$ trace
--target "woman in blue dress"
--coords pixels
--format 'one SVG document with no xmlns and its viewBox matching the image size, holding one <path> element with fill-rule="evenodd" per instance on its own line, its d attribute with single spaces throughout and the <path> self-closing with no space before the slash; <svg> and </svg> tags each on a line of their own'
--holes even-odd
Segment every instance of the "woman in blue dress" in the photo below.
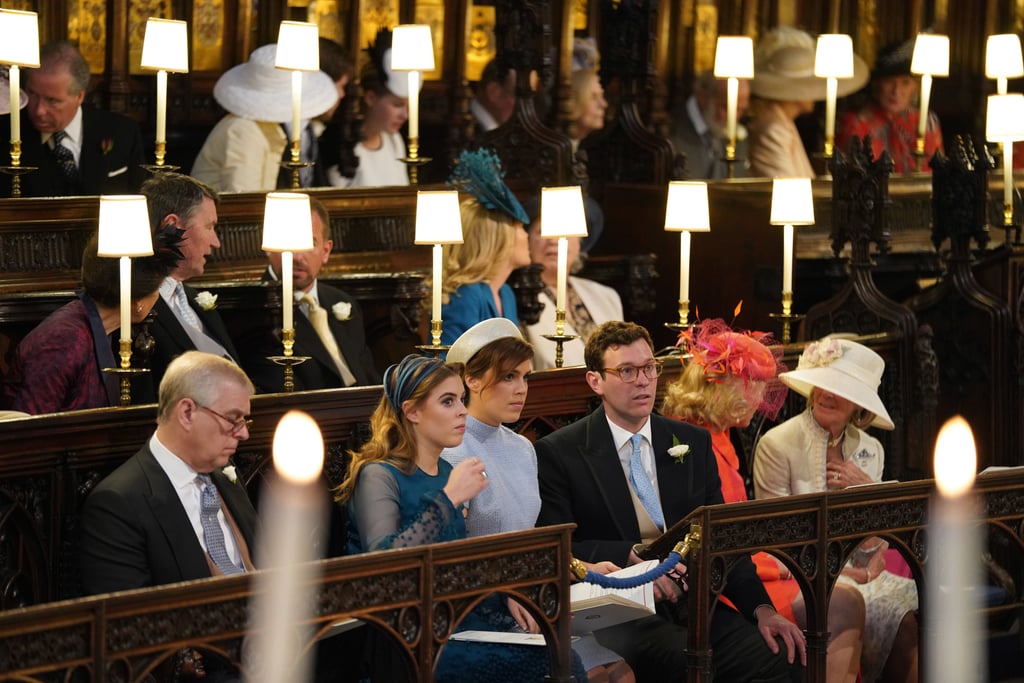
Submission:
<svg viewBox="0 0 1024 683">
<path fill-rule="evenodd" d="M 468 458 L 454 467 L 440 457 L 443 448 L 460 445 L 464 436 L 467 414 L 461 375 L 441 360 L 411 355 L 386 370 L 384 377 L 384 395 L 371 417 L 372 439 L 353 455 L 349 473 L 337 491 L 336 501 L 348 505 L 349 554 L 461 539 L 467 536 L 463 507 L 489 484 L 481 458 Z M 549 663 L 546 648 L 457 641 L 448 641 L 436 668 L 435 680 L 441 682 L 541 681 L 549 673 Z M 462 621 L 457 630 L 506 630 L 515 623 L 499 595 L 487 599 Z M 391 679 L 379 674 L 373 680 Z"/>
<path fill-rule="evenodd" d="M 504 174 L 497 156 L 487 149 L 463 152 L 449 180 L 450 184 L 469 196 L 461 202 L 460 209 L 464 243 L 444 246 L 442 309 L 442 344 L 450 344 L 474 324 L 490 318 L 505 317 L 518 325 L 518 313 L 514 293 L 506 281 L 514 269 L 530 265 L 529 240 L 524 227 L 530 221 L 522 206 L 502 180 Z"/>
</svg>

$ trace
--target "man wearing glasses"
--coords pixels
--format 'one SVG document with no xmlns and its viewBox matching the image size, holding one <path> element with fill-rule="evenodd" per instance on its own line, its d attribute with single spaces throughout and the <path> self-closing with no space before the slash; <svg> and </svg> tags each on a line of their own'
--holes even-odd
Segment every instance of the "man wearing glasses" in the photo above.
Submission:
<svg viewBox="0 0 1024 683">
<path fill-rule="evenodd" d="M 591 563 L 609 561 L 621 567 L 640 562 L 632 546 L 655 539 L 698 506 L 724 503 L 708 431 L 652 413 L 663 365 L 654 356 L 652 339 L 645 328 L 632 323 L 613 321 L 600 325 L 585 346 L 586 380 L 603 404 L 589 416 L 536 442 L 542 505 L 537 525 L 575 523 L 573 555 Z M 732 569 L 724 593 L 740 611 L 720 606 L 715 610 L 711 630 L 715 681 L 777 681 L 802 680 L 802 664 L 806 664 L 805 641 L 798 627 L 777 614 L 749 559 Z M 686 680 L 684 583 L 664 577 L 655 581 L 655 597 L 660 601 L 656 615 L 595 632 L 598 642 L 624 656 L 640 681 Z M 670 449 L 687 451 L 679 456 L 670 455 Z"/>
<path fill-rule="evenodd" d="M 218 355 L 189 350 L 171 362 L 160 384 L 157 429 L 148 442 L 133 456 L 100 483 L 85 502 L 81 516 L 78 555 L 82 586 L 86 595 L 252 571 L 250 555 L 256 527 L 256 514 L 241 484 L 231 482 L 222 471 L 240 443 L 249 437 L 251 382 L 236 365 Z"/>
</svg>

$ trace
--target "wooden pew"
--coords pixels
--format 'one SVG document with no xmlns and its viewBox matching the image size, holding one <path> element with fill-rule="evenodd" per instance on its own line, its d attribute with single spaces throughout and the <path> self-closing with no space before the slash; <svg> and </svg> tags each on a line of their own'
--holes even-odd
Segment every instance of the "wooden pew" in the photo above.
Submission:
<svg viewBox="0 0 1024 683">
<path fill-rule="evenodd" d="M 401 647 L 416 681 L 432 682 L 434 662 L 458 623 L 485 597 L 499 591 L 516 597 L 533 614 L 547 642 L 553 681 L 571 682 L 570 611 L 567 607 L 571 524 L 500 535 L 322 561 L 317 567 L 315 611 L 310 620 L 310 640 L 295 644 L 308 649 L 343 618 L 359 618 L 375 626 Z M 183 646 L 214 650 L 235 665 L 241 665 L 251 599 L 256 596 L 258 572 L 111 594 L 0 613 L 0 679 L 124 681 L 171 680 L 167 670 Z M 357 666 L 359 653 L 353 653 L 348 664 Z"/>
</svg>

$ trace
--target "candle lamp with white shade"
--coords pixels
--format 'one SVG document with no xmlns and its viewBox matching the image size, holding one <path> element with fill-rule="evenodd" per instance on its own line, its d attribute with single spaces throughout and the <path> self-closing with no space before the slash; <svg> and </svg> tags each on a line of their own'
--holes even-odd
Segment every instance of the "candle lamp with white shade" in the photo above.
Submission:
<svg viewBox="0 0 1024 683">
<path fill-rule="evenodd" d="M 269 356 L 270 360 L 284 367 L 284 391 L 290 392 L 294 391 L 294 366 L 308 360 L 307 356 L 293 356 L 294 336 L 293 313 L 294 309 L 293 252 L 313 250 L 311 209 L 308 194 L 288 192 L 273 192 L 266 195 L 262 250 L 281 253 L 282 270 L 279 274 L 282 286 L 282 334 L 283 356 Z"/>
<path fill-rule="evenodd" d="M 177 166 L 165 165 L 166 139 L 167 81 L 168 73 L 188 73 L 188 52 L 187 23 L 183 21 L 155 18 L 149 18 L 146 27 L 141 60 L 141 68 L 157 70 L 156 126 L 155 145 L 155 167 L 147 167 L 151 170 L 178 170 Z"/>
<path fill-rule="evenodd" d="M 418 167 L 430 161 L 429 158 L 419 156 L 419 96 L 422 83 L 422 72 L 431 71 L 435 68 L 434 54 L 430 26 L 425 24 L 406 24 L 397 26 L 393 29 L 390 67 L 393 72 L 407 72 L 408 80 L 408 127 L 409 133 L 408 156 L 402 160 L 409 168 L 410 181 L 414 185 L 418 183 Z"/>
<path fill-rule="evenodd" d="M 553 334 L 541 335 L 556 344 L 555 368 L 563 367 L 564 360 L 563 345 L 578 335 L 565 335 L 568 268 L 567 258 L 568 252 L 568 237 L 587 237 L 587 230 L 581 186 L 568 186 L 566 187 L 544 187 L 541 191 L 541 238 L 558 240 L 556 286 L 555 330 Z"/>
<path fill-rule="evenodd" d="M 442 299 L 443 244 L 461 244 L 463 240 L 459 196 L 456 190 L 448 191 L 417 191 L 417 202 L 414 243 L 418 245 L 433 245 L 432 273 L 431 344 L 416 347 L 421 350 L 438 354 L 449 347 L 441 345 L 442 325 L 441 309 Z"/>
<path fill-rule="evenodd" d="M 261 497 L 259 546 L 260 572 L 255 578 L 253 607 L 250 628 L 253 640 L 244 649 L 248 682 L 311 681 L 312 666 L 311 653 L 305 646 L 312 634 L 311 620 L 316 602 L 315 585 L 321 567 L 314 561 L 323 557 L 325 524 L 327 509 L 324 486 L 321 480 L 324 458 L 324 443 L 319 427 L 310 415 L 293 409 L 282 417 L 275 431 L 272 447 L 274 470 Z"/>
<path fill-rule="evenodd" d="M 707 183 L 702 181 L 671 181 L 668 187 L 665 222 L 665 230 L 671 232 L 680 232 L 680 267 L 678 323 L 665 323 L 670 329 L 683 329 L 689 325 L 689 273 L 691 232 L 710 232 L 708 189 Z"/>
<path fill-rule="evenodd" d="M 725 158 L 729 178 L 734 176 L 734 165 L 737 161 L 736 150 L 738 119 L 738 105 L 739 79 L 754 78 L 753 39 L 746 36 L 719 36 L 717 39 L 714 66 L 714 77 L 727 79 L 727 121 Z"/>
<path fill-rule="evenodd" d="M 302 72 L 319 72 L 319 32 L 316 24 L 305 22 L 281 21 L 279 30 L 275 62 L 275 68 L 292 71 L 292 114 L 290 136 L 290 161 L 281 163 L 292 171 L 292 190 L 301 186 L 300 169 L 311 166 L 313 162 L 301 162 L 302 109 Z"/>
<path fill-rule="evenodd" d="M 926 600 L 924 608 L 926 642 L 924 680 L 976 683 L 987 680 L 986 665 L 981 642 L 985 630 L 981 615 L 980 590 L 984 530 L 978 530 L 977 501 L 971 492 L 977 467 L 977 456 L 973 434 L 966 420 L 957 415 L 944 424 L 937 437 L 934 455 L 936 494 L 930 505 L 926 540 L 927 554 L 925 569 Z"/>
<path fill-rule="evenodd" d="M 802 316 L 792 314 L 794 250 L 794 225 L 813 225 L 814 219 L 813 195 L 810 178 L 774 178 L 773 182 L 770 224 L 783 226 L 783 271 L 782 294 L 782 313 L 771 316 L 783 320 L 783 343 L 789 343 L 791 336 L 791 324 Z"/>
<path fill-rule="evenodd" d="M 932 81 L 935 76 L 945 77 L 949 76 L 949 54 L 950 48 L 949 37 L 945 35 L 921 33 L 917 35 L 911 63 L 911 72 L 921 75 L 921 89 L 918 132 L 915 154 L 919 171 L 923 170 L 925 146 Z"/>
<path fill-rule="evenodd" d="M 119 348 L 120 368 L 104 368 L 105 372 L 118 374 L 120 383 L 120 405 L 126 406 L 131 404 L 131 376 L 149 371 L 143 368 L 131 368 L 131 348 L 132 344 L 131 327 L 132 300 L 131 295 L 131 257 L 153 256 L 153 244 L 146 197 L 141 195 L 113 195 L 100 197 L 97 256 L 119 258 L 120 276 L 119 284 L 120 290 L 119 304 L 120 324 Z"/>
<path fill-rule="evenodd" d="M 1003 148 L 1003 181 L 1004 185 L 1003 206 L 1004 228 L 1007 232 L 1007 241 L 1009 241 L 1009 232 L 1014 226 L 1013 195 L 1014 188 L 1013 169 L 1013 142 L 1024 139 L 1024 95 L 1020 94 L 988 95 L 986 119 L 986 136 L 989 141 L 1000 143 Z"/>
<path fill-rule="evenodd" d="M 997 94 L 1004 95 L 1008 92 L 1008 78 L 1018 78 L 1024 76 L 1024 57 L 1019 36 L 1015 34 L 998 34 L 988 36 L 986 43 L 986 56 L 985 67 L 986 77 L 997 81 Z"/>
<path fill-rule="evenodd" d="M 849 79 L 854 77 L 854 59 L 851 36 L 844 34 L 822 34 L 817 39 L 814 75 L 826 79 L 826 108 L 824 155 L 827 160 L 833 156 L 834 150 L 838 79 Z"/>
<path fill-rule="evenodd" d="M 12 175 L 12 198 L 21 196 L 20 176 L 37 168 L 21 165 L 20 111 L 21 107 L 20 67 L 39 67 L 39 46 L 38 15 L 34 12 L 0 9 L 0 64 L 9 64 L 10 104 L 10 165 L 0 166 L 0 171 Z"/>
</svg>

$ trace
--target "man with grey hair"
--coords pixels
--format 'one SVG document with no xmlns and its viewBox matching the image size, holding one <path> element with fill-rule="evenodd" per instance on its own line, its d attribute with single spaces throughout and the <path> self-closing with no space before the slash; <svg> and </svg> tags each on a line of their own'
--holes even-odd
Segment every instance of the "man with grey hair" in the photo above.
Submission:
<svg viewBox="0 0 1024 683">
<path fill-rule="evenodd" d="M 215 190 L 198 180 L 182 174 L 165 172 L 154 175 L 142 185 L 141 192 L 147 199 L 151 225 L 155 231 L 180 229 L 184 231 L 181 246 L 183 257 L 161 286 L 154 309 L 156 317 L 150 328 L 155 344 L 150 361 L 153 386 L 158 386 L 169 363 L 185 351 L 200 350 L 237 361 L 239 355 L 210 295 L 198 292 L 186 284 L 188 280 L 204 273 L 207 258 L 220 244 L 216 231 L 218 219 L 217 208 L 220 198 Z"/>
<path fill-rule="evenodd" d="M 718 179 L 727 177 L 728 172 L 725 157 L 727 117 L 727 79 L 716 79 L 711 70 L 705 70 L 695 77 L 692 94 L 673 112 L 671 140 L 675 151 L 685 154 L 687 176 L 694 179 Z M 746 177 L 747 146 L 745 129 L 738 125 L 736 159 L 733 171 L 734 177 Z M 749 104 L 750 88 L 747 79 L 739 79 L 737 99 L 737 119 L 744 117 Z"/>
<path fill-rule="evenodd" d="M 222 472 L 240 442 L 248 439 L 250 403 L 253 387 L 247 376 L 232 362 L 215 355 L 191 350 L 172 361 L 160 385 L 156 432 L 137 453 L 102 481 L 84 503 L 80 522 L 78 560 L 83 590 L 87 595 L 150 586 L 253 570 L 250 552 L 255 538 L 256 514 L 243 488 Z"/>
<path fill-rule="evenodd" d="M 21 177 L 23 196 L 57 196 L 136 193 L 145 176 L 142 138 L 136 122 L 124 116 L 83 105 L 90 79 L 90 66 L 75 46 L 64 41 L 45 44 L 40 51 L 40 67 L 26 70 L 24 85 L 28 98 L 27 107 L 21 111 L 22 165 L 37 167 L 36 171 Z M 10 139 L 10 118 L 0 116 L 0 140 Z M 5 185 L 5 196 L 9 194 L 10 175 L 0 178 Z"/>
</svg>

